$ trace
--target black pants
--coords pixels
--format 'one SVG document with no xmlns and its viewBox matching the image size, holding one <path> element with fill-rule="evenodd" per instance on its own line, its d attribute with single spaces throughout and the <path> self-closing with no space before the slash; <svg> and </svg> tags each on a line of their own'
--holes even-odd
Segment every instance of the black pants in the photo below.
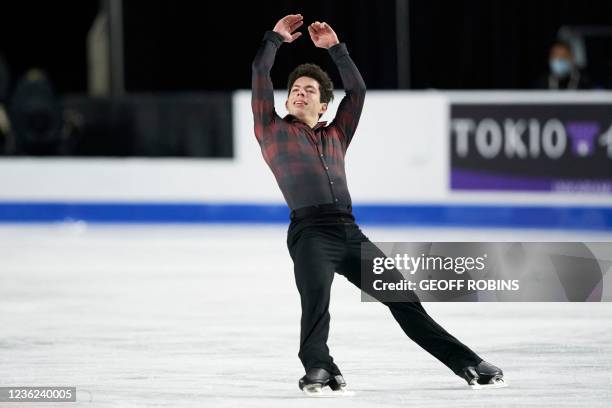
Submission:
<svg viewBox="0 0 612 408">
<path fill-rule="evenodd" d="M 361 290 L 361 244 L 370 242 L 355 223 L 349 209 L 340 210 L 327 206 L 320 206 L 325 209 L 303 209 L 292 212 L 292 221 L 288 231 L 287 245 L 294 264 L 294 271 L 296 283 L 301 299 L 302 314 L 299 356 L 305 369 L 316 368 L 325 368 L 334 375 L 341 374 L 329 352 L 327 344 L 330 319 L 329 308 L 331 287 L 335 272 L 344 276 Z M 482 359 L 466 346 L 446 331 L 429 316 L 413 293 L 408 292 L 406 302 L 383 302 L 388 308 L 407 336 L 456 373 L 468 365 L 478 364 Z M 397 271 L 387 276 L 387 281 L 398 281 L 404 277 Z M 372 256 L 385 256 L 381 251 L 372 245 Z"/>
</svg>

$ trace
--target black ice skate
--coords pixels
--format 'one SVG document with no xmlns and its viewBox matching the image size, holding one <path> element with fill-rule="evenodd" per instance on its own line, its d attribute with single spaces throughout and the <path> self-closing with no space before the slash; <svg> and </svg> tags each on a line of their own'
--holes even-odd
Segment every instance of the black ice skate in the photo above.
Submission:
<svg viewBox="0 0 612 408">
<path fill-rule="evenodd" d="M 481 361 L 477 366 L 469 366 L 463 369 L 458 375 L 465 379 L 470 387 L 473 389 L 485 389 L 506 387 L 507 385 L 503 378 L 503 371 L 499 368 L 485 361 Z"/>
<path fill-rule="evenodd" d="M 322 368 L 313 368 L 308 370 L 307 374 L 299 380 L 299 387 L 306 395 L 314 397 L 339 396 L 348 396 L 354 394 L 346 390 L 346 383 L 342 375 L 338 375 L 332 376 L 330 372 Z M 325 391 L 325 387 L 329 387 L 331 392 Z"/>
</svg>

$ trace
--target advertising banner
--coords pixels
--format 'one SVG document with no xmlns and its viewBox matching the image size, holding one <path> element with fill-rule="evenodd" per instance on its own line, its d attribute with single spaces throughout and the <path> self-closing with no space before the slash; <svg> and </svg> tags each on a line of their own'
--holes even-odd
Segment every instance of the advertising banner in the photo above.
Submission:
<svg viewBox="0 0 612 408">
<path fill-rule="evenodd" d="M 452 104 L 450 111 L 451 118 L 450 127 L 451 166 L 450 183 L 451 190 L 565 191 L 569 192 L 612 193 L 612 104 L 521 104 Z"/>
</svg>

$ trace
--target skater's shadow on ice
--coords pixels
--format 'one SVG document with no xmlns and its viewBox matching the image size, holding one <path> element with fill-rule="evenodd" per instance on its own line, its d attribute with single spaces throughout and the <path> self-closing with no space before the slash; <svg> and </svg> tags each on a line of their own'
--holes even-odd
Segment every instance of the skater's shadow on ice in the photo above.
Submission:
<svg viewBox="0 0 612 408">
<path fill-rule="evenodd" d="M 412 393 L 418 391 L 429 391 L 427 392 L 444 391 L 464 392 L 473 393 L 486 393 L 487 391 L 492 392 L 499 392 L 499 389 L 479 390 L 474 390 L 466 386 L 458 385 L 460 386 L 448 386 L 444 387 L 436 386 L 421 386 L 411 387 L 405 391 Z M 361 395 L 366 394 L 387 394 L 392 393 L 397 394 L 399 389 L 395 388 L 393 389 L 361 389 L 357 390 L 353 389 L 355 392 L 359 392 Z"/>
<path fill-rule="evenodd" d="M 298 390 L 295 394 L 277 395 L 242 395 L 238 396 L 234 395 L 228 395 L 225 397 L 232 399 L 237 399 L 258 400 L 256 399 L 265 400 L 295 400 L 307 398 L 302 392 Z"/>
</svg>

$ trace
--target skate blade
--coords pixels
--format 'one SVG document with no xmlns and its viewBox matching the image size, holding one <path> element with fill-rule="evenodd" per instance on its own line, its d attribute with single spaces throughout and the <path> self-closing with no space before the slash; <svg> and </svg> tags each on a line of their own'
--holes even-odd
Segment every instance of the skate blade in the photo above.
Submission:
<svg viewBox="0 0 612 408">
<path fill-rule="evenodd" d="M 492 389 L 503 388 L 508 386 L 508 383 L 502 378 L 494 378 L 490 383 L 486 384 L 480 384 L 476 383 L 474 384 L 470 384 L 470 388 L 474 389 L 475 390 Z"/>
<path fill-rule="evenodd" d="M 303 394 L 309 397 L 316 398 L 327 398 L 348 397 L 356 395 L 353 391 L 346 390 L 346 388 L 342 387 L 337 390 L 332 390 L 327 387 L 323 388 L 319 385 L 311 385 L 309 386 L 305 386 L 302 390 Z"/>
<path fill-rule="evenodd" d="M 306 396 L 311 397 L 322 397 L 323 393 L 321 385 L 317 384 L 314 384 L 310 385 L 306 385 L 302 390 L 302 391 Z"/>
<path fill-rule="evenodd" d="M 355 395 L 354 391 L 347 390 L 346 387 L 340 387 L 339 389 L 335 390 L 331 390 L 327 391 L 328 394 L 333 397 L 350 397 Z"/>
</svg>

